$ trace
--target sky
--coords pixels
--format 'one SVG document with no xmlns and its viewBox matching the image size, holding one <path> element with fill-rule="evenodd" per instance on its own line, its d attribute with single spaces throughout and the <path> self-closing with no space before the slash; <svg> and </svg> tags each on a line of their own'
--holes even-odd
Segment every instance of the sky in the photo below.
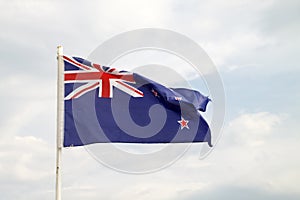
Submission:
<svg viewBox="0 0 300 200">
<path fill-rule="evenodd" d="M 62 199 L 98 199 L 183 200 L 206 199 L 210 200 L 227 199 L 273 199 L 300 200 L 300 159 L 299 155 L 300 85 L 299 77 L 300 73 L 299 61 L 300 43 L 300 2 L 296 0 L 258 0 L 202 1 L 190 0 L 184 1 L 158 0 L 148 1 L 138 0 L 86 1 L 14 0 L 8 1 L 0 0 L 0 26 L 0 65 L 1 69 L 0 80 L 1 103 L 0 122 L 0 189 L 1 199 L 9 200 L 42 199 L 47 200 L 54 199 L 55 177 L 56 105 L 56 45 L 63 45 L 65 54 L 86 57 L 103 42 L 114 36 L 123 32 L 141 28 L 158 28 L 171 30 L 185 35 L 197 43 L 205 50 L 216 66 L 222 79 L 226 98 L 226 114 L 221 136 L 210 154 L 203 159 L 199 159 L 199 144 L 194 144 L 181 158 L 171 165 L 154 173 L 137 175 L 118 172 L 98 163 L 83 147 L 63 149 Z M 157 62 L 164 59 L 158 56 Z M 191 80 L 194 85 L 198 82 Z M 123 64 L 121 59 L 118 64 Z"/>
</svg>

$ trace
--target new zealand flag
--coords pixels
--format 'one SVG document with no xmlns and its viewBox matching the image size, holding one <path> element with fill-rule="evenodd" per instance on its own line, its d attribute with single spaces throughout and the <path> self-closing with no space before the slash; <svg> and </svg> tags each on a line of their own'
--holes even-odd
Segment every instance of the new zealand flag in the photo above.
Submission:
<svg viewBox="0 0 300 200">
<path fill-rule="evenodd" d="M 65 70 L 64 77 L 65 88 L 64 111 L 64 147 L 88 145 L 94 143 L 106 143 L 110 142 L 127 143 L 174 143 L 197 142 L 207 142 L 211 147 L 211 133 L 208 125 L 201 115 L 200 111 L 204 112 L 210 99 L 197 91 L 183 88 L 168 88 L 164 86 L 138 74 L 125 71 L 119 71 L 115 69 L 95 64 L 81 58 L 73 57 L 63 56 Z"/>
</svg>

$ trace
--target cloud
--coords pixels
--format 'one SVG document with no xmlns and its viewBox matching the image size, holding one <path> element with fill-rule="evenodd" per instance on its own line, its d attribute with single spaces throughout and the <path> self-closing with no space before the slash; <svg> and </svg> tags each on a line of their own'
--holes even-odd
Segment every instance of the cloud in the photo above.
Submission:
<svg viewBox="0 0 300 200">
<path fill-rule="evenodd" d="M 258 191 L 263 190 L 268 194 L 281 194 L 289 196 L 288 194 L 299 195 L 299 193 L 295 186 L 297 183 L 297 178 L 300 174 L 296 169 L 300 164 L 300 159 L 294 159 L 293 152 L 297 151 L 297 147 L 294 136 L 285 133 L 289 132 L 289 127 L 288 116 L 265 112 L 260 112 L 256 113 L 244 113 L 231 120 L 225 128 L 223 137 L 210 158 L 207 159 L 214 169 L 216 170 L 215 177 L 222 177 L 222 179 L 218 179 L 213 186 L 222 187 L 230 185 L 248 188 L 259 188 Z M 222 165 L 221 169 L 217 167 L 217 164 Z M 283 138 L 282 134 L 286 135 Z"/>
<path fill-rule="evenodd" d="M 256 1 L 231 1 L 227 2 L 219 1 L 210 1 L 210 2 L 195 4 L 197 3 L 177 3 L 172 6 L 176 12 L 187 10 L 189 12 L 183 12 L 179 15 L 174 15 L 174 19 L 173 23 L 181 22 L 182 25 L 176 29 L 187 33 L 197 40 L 204 48 L 219 67 L 223 69 L 227 69 L 233 65 L 231 58 L 236 58 L 243 52 L 248 53 L 254 51 L 259 48 L 273 42 L 271 37 L 270 39 L 259 33 L 260 27 L 256 23 L 260 20 L 261 14 L 272 6 L 272 1 L 266 1 L 262 2 Z M 256 64 L 255 60 L 254 62 L 249 64 Z"/>
<path fill-rule="evenodd" d="M 222 71 L 233 70 L 246 67 L 251 68 L 254 66 L 258 67 L 252 70 L 260 70 L 260 72 L 277 73 L 282 71 L 282 68 L 292 70 L 297 63 L 295 51 L 291 49 L 299 49 L 299 28 L 298 24 L 299 12 L 297 12 L 299 2 L 291 0 L 285 3 L 277 0 L 262 1 L 228 1 L 230 2 L 214 1 L 206 2 L 205 4 L 192 2 L 193 3 L 174 3 L 172 7 L 174 11 L 171 23 L 175 24 L 180 23 L 179 27 L 174 26 L 175 30 L 186 34 L 197 41 L 206 50 L 208 54 L 216 64 Z M 175 15 L 175 12 L 182 12 Z"/>
<path fill-rule="evenodd" d="M 174 199 L 183 200 L 196 200 L 200 198 L 210 200 L 228 199 L 233 200 L 238 200 L 242 199 L 249 200 L 255 199 L 260 200 L 270 199 L 275 200 L 285 199 L 290 200 L 295 200 L 299 198 L 297 195 L 295 195 L 287 193 L 275 193 L 261 189 L 248 187 L 230 186 L 226 186 L 222 187 L 218 187 L 205 192 L 201 191 L 194 192 L 189 194 L 190 193 L 183 193 L 179 194 L 177 198 Z"/>
<path fill-rule="evenodd" d="M 12 174 L 5 174 L 10 178 L 14 177 L 18 181 L 23 182 L 29 182 L 38 181 L 48 176 L 52 175 L 50 162 L 47 161 L 48 164 L 44 163 L 48 158 L 42 158 L 45 153 L 49 153 L 49 148 L 47 147 L 47 143 L 39 139 L 32 136 L 28 136 L 24 137 L 15 136 L 12 140 L 9 141 L 8 145 L 1 145 L 6 149 L 11 149 L 6 155 L 2 155 L 3 164 L 13 162 L 14 166 L 13 168 L 6 166 L 2 167 L 4 168 L 13 170 Z M 12 148 L 16 146 L 22 147 L 20 149 Z M 4 175 L 3 170 L 1 175 Z M 52 158 L 54 157 L 50 156 Z"/>
<path fill-rule="evenodd" d="M 295 0 L 290 0 L 284 3 L 278 0 L 277 1 L 273 1 L 273 3 L 267 9 L 265 13 L 262 13 L 261 23 L 262 27 L 262 31 L 267 35 L 277 35 L 286 34 L 294 37 L 298 34 L 300 30 L 299 26 L 297 22 L 300 18 L 300 13 L 299 15 L 298 9 L 300 5 L 299 1 Z M 284 38 L 287 39 L 289 38 Z"/>
<path fill-rule="evenodd" d="M 42 134 L 42 139 L 49 139 L 48 135 L 50 131 L 54 131 L 51 133 L 55 133 L 54 127 L 55 119 L 55 115 L 54 111 L 56 110 L 55 103 L 55 82 L 46 79 L 42 77 L 38 77 L 27 74 L 17 74 L 13 76 L 8 76 L 0 80 L 0 90 L 3 96 L 1 99 L 1 106 L 2 113 L 0 114 L 1 138 L 10 137 L 14 135 L 29 136 L 39 136 Z"/>
<path fill-rule="evenodd" d="M 248 113 L 242 114 L 236 118 L 232 120 L 229 124 L 227 131 L 230 135 L 234 135 L 235 142 L 239 144 L 254 146 L 264 144 L 265 139 L 269 139 L 265 137 L 273 133 L 274 129 L 276 129 L 276 126 L 282 122 L 283 118 L 283 116 L 278 116 L 280 115 L 273 114 L 266 112 L 259 112 L 257 113 Z"/>
<path fill-rule="evenodd" d="M 0 156 L 1 160 L 0 165 L 0 183 L 2 186 L 1 191 L 2 195 L 8 199 L 22 199 L 22 193 L 27 194 L 27 198 L 33 194 L 45 194 L 52 188 L 50 183 L 53 183 L 54 171 L 53 165 L 54 161 L 54 152 L 47 143 L 41 139 L 31 136 L 13 136 L 9 138 L 2 139 L 0 143 Z M 19 192 L 12 192 L 10 191 L 21 191 Z"/>
</svg>

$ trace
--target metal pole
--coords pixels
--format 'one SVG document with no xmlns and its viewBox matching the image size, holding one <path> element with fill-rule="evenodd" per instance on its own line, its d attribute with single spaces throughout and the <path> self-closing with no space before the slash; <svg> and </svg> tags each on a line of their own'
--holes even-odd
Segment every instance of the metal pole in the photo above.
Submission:
<svg viewBox="0 0 300 200">
<path fill-rule="evenodd" d="M 57 80 L 57 141 L 56 146 L 57 144 L 56 155 L 56 195 L 56 200 L 61 200 L 61 165 L 62 149 L 63 145 L 62 144 L 62 140 L 64 129 L 64 73 L 63 52 L 63 47 L 58 45 L 57 50 L 57 59 L 58 63 Z"/>
</svg>

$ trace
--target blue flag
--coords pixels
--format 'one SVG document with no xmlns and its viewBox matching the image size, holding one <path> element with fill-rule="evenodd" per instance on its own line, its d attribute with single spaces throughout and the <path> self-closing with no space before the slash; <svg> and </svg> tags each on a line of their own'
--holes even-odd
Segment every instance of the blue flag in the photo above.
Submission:
<svg viewBox="0 0 300 200">
<path fill-rule="evenodd" d="M 95 64 L 81 58 L 73 57 L 63 56 L 65 71 L 64 76 L 65 88 L 64 111 L 64 147 L 88 145 L 94 143 L 106 143 L 110 142 L 127 143 L 175 143 L 198 142 L 207 142 L 211 147 L 211 133 L 208 125 L 199 112 L 205 110 L 210 99 L 199 92 L 194 90 L 182 88 L 168 88 L 158 83 L 138 74 L 106 67 Z"/>
</svg>

